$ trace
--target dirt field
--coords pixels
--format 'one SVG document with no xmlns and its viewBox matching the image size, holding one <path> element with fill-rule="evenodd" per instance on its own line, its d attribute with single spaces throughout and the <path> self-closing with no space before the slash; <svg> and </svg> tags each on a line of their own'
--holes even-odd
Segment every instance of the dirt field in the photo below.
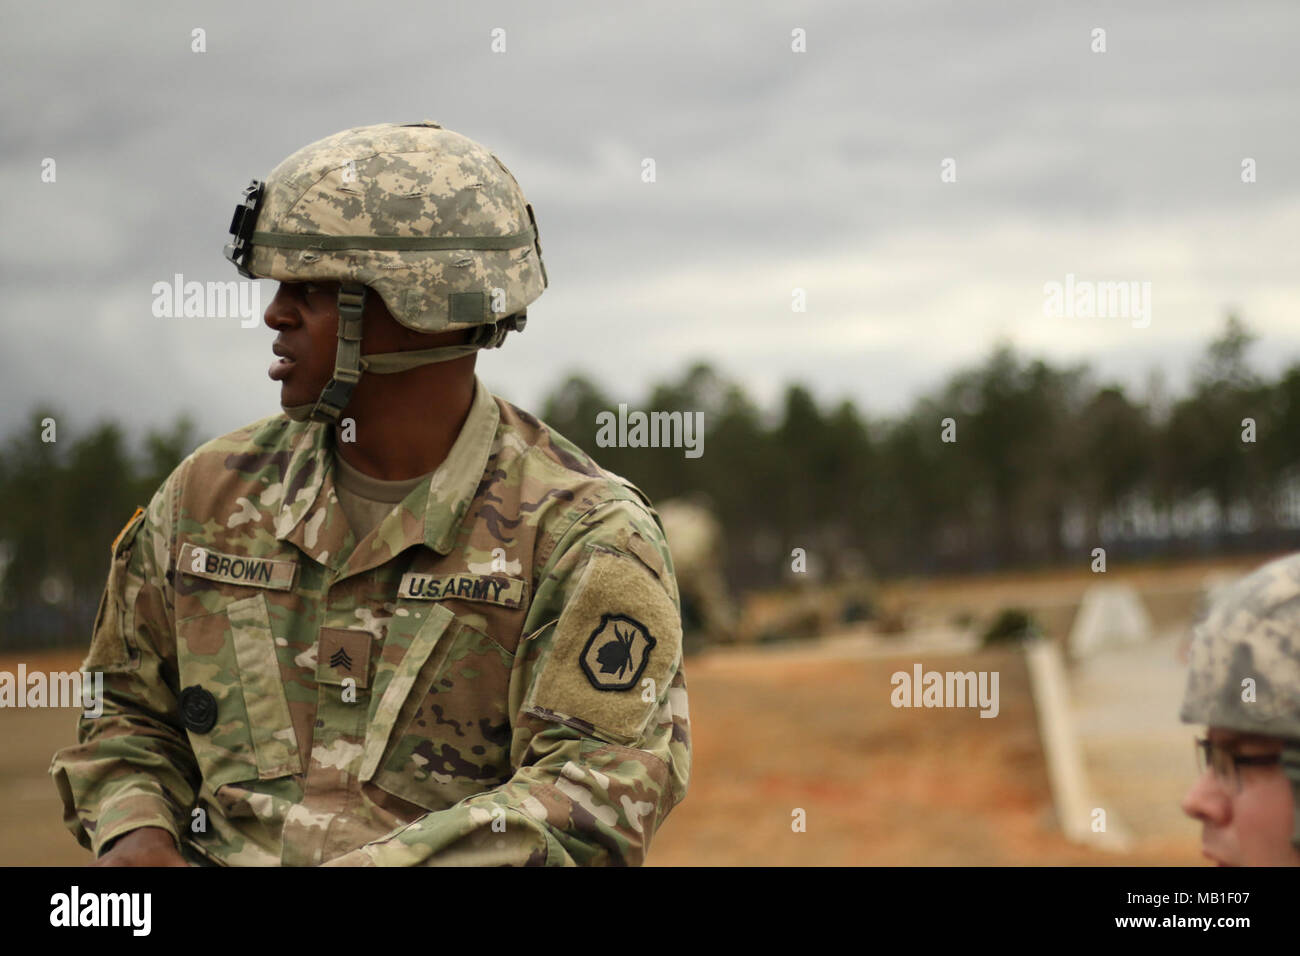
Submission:
<svg viewBox="0 0 1300 956">
<path fill-rule="evenodd" d="M 650 856 L 650 865 L 1155 865 L 1199 863 L 1198 829 L 1188 820 L 1184 835 L 1141 842 L 1125 855 L 1068 843 L 1056 825 L 1023 658 L 1011 651 L 922 659 L 926 670 L 999 670 L 1001 711 L 996 719 L 981 719 L 976 710 L 898 708 L 890 706 L 890 674 L 909 669 L 915 658 L 834 659 L 797 650 L 705 654 L 687 662 L 695 761 L 690 792 L 661 829 Z M 793 809 L 806 810 L 807 832 L 792 832 Z"/>
<path fill-rule="evenodd" d="M 649 865 L 832 865 L 1197 864 L 1197 830 L 1189 821 L 1183 836 L 1144 844 L 1125 856 L 1069 844 L 1056 826 L 1022 657 L 1011 651 L 920 659 L 927 670 L 998 670 L 1001 710 L 997 719 L 981 719 L 975 709 L 894 709 L 889 703 L 891 673 L 910 669 L 914 657 L 845 659 L 803 648 L 719 651 L 690 659 L 687 673 L 694 741 L 694 764 L 690 792 L 656 837 Z M 78 865 L 89 859 L 61 825 L 59 804 L 46 770 L 52 751 L 73 739 L 74 711 L 8 710 L 1 713 L 7 744 L 0 756 L 0 863 L 7 865 Z M 76 669 L 77 655 L 27 662 L 48 669 Z M 794 808 L 806 811 L 806 832 L 791 831 Z M 0 658 L 0 668 L 12 670 L 17 662 Z"/>
<path fill-rule="evenodd" d="M 1191 778 L 1190 728 L 1181 728 L 1174 717 L 1181 679 L 1178 635 L 1209 576 L 1248 570 L 1263 557 L 1112 572 L 1106 582 L 1128 581 L 1138 587 L 1161 637 L 1133 651 L 1071 666 L 1071 690 L 1081 745 L 1095 794 L 1136 837 L 1125 854 L 1067 842 L 1056 822 L 1024 659 L 1018 651 L 963 652 L 928 650 L 923 642 L 826 642 L 710 650 L 687 661 L 694 753 L 690 793 L 655 837 L 650 865 L 1199 865 L 1198 827 L 1177 812 L 1177 799 Z M 87 858 L 61 825 L 59 804 L 46 771 L 52 752 L 74 739 L 75 711 L 3 710 L 0 714 L 6 745 L 0 753 L 0 864 L 79 864 Z M 1006 605 L 1026 606 L 1041 612 L 1057 639 L 1067 631 L 1081 595 L 1094 575 L 1051 573 L 947 581 L 894 583 L 882 592 L 916 624 L 938 624 L 961 614 L 987 615 Z M 998 670 L 1001 714 L 982 720 L 974 708 L 892 708 L 890 675 L 916 662 L 931 670 Z M 78 652 L 39 659 L 23 656 L 29 668 L 75 670 Z M 806 833 L 791 829 L 795 810 L 805 813 Z M 14 671 L 19 658 L 0 655 L 0 669 Z"/>
<path fill-rule="evenodd" d="M 954 616 L 968 614 L 985 624 L 997 611 L 1009 607 L 1030 608 L 1048 633 L 1063 637 L 1068 632 L 1080 600 L 1089 586 L 1100 583 L 1132 585 L 1140 594 L 1155 628 L 1186 624 L 1208 580 L 1246 573 L 1280 554 L 1262 554 L 1179 562 L 1132 565 L 1112 564 L 1105 574 L 1092 574 L 1085 565 L 1076 570 L 1058 569 L 930 579 L 908 579 L 889 582 L 880 589 L 880 604 L 904 616 L 912 627 L 948 622 Z"/>
<path fill-rule="evenodd" d="M 81 849 L 61 822 L 61 804 L 47 771 L 54 750 L 76 742 L 77 710 L 5 709 L 0 712 L 0 728 L 3 732 L 4 747 L 0 749 L 0 865 L 80 865 L 89 861 L 89 853 Z M 29 669 L 69 671 L 77 669 L 82 659 L 80 652 L 44 655 L 0 656 L 0 669 L 15 673 L 19 660 L 25 661 Z"/>
</svg>

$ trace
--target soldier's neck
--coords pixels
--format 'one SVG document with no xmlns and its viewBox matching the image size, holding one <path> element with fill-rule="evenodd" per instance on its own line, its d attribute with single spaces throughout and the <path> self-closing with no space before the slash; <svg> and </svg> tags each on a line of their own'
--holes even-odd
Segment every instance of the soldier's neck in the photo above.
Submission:
<svg viewBox="0 0 1300 956">
<path fill-rule="evenodd" d="M 472 357 L 466 371 L 461 360 L 385 376 L 363 375 L 334 435 L 336 453 L 357 470 L 379 480 L 394 481 L 412 478 L 431 473 L 446 459 L 469 414 L 476 393 Z"/>
</svg>

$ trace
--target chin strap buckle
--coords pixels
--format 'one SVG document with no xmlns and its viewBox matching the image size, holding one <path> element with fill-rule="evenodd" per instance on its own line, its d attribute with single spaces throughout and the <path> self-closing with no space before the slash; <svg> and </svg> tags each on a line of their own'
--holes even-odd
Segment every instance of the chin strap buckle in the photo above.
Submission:
<svg viewBox="0 0 1300 956">
<path fill-rule="evenodd" d="M 311 416 L 316 421 L 337 424 L 352 395 L 352 391 L 362 374 L 361 353 L 362 321 L 367 291 L 364 285 L 344 282 L 340 284 L 338 295 L 338 326 L 335 370 L 332 378 L 322 391 Z"/>
<path fill-rule="evenodd" d="M 526 310 L 502 319 L 493 325 L 482 327 L 486 330 L 482 335 L 483 340 L 480 348 L 489 349 L 501 347 L 507 334 L 512 331 L 522 332 L 526 326 L 527 322 Z"/>
</svg>

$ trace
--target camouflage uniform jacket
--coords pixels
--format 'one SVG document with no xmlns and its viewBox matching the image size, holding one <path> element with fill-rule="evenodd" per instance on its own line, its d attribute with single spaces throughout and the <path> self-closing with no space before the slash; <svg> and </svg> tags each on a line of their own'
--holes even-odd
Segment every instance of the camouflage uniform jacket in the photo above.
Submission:
<svg viewBox="0 0 1300 956">
<path fill-rule="evenodd" d="M 167 828 L 190 860 L 231 865 L 640 864 L 657 827 L 685 794 L 691 762 L 677 587 L 658 517 L 642 494 L 529 414 L 494 396 L 479 382 L 472 410 L 445 463 L 358 542 L 337 502 L 332 429 L 274 416 L 201 446 L 180 465 L 114 544 L 110 575 L 84 668 L 104 673 L 104 715 L 79 722 L 79 745 L 58 752 L 51 767 L 73 835 L 97 854 L 111 840 L 142 825 Z"/>
</svg>

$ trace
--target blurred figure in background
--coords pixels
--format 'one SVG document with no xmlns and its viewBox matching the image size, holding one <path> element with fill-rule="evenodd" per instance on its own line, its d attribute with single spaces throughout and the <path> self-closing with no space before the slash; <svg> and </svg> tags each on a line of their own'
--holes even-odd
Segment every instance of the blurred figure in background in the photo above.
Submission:
<svg viewBox="0 0 1300 956">
<path fill-rule="evenodd" d="M 673 561 L 681 600 L 685 646 L 689 650 L 712 643 L 729 643 L 736 639 L 737 616 L 723 572 L 723 530 L 713 512 L 708 496 L 701 493 L 691 494 L 661 502 L 658 508 Z"/>
</svg>

